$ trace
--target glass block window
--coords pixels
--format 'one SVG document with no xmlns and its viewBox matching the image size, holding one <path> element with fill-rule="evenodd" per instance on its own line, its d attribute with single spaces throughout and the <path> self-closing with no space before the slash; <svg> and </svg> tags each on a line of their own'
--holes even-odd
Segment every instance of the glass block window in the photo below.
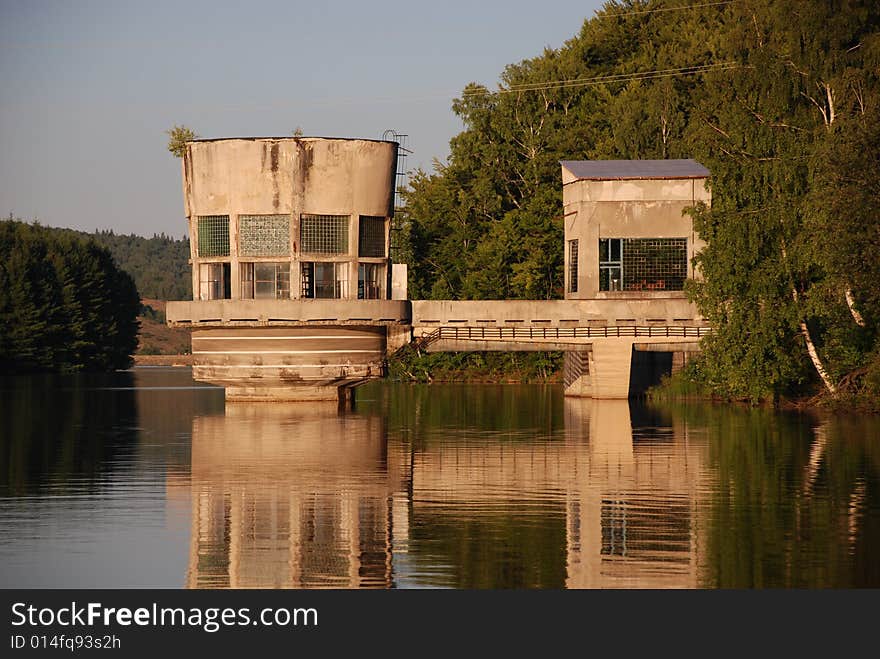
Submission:
<svg viewBox="0 0 880 659">
<path fill-rule="evenodd" d="M 349 216 L 302 214 L 301 219 L 301 251 L 305 253 L 336 254 L 343 254 L 348 252 L 348 240 Z"/>
<path fill-rule="evenodd" d="M 578 249 L 579 241 L 576 239 L 568 241 L 569 249 L 569 292 L 577 292 L 578 288 Z"/>
<path fill-rule="evenodd" d="M 215 216 L 197 216 L 198 252 L 198 257 L 214 257 L 229 256 L 230 252 L 229 229 L 229 215 L 217 215 Z"/>
<path fill-rule="evenodd" d="M 243 256 L 286 256 L 290 254 L 290 218 L 286 215 L 241 215 L 239 219 L 239 253 Z"/>
<path fill-rule="evenodd" d="M 359 256 L 364 257 L 385 257 L 385 218 L 376 216 L 360 216 L 359 221 Z"/>
<path fill-rule="evenodd" d="M 628 239 L 612 238 L 599 240 L 600 290 L 651 291 L 682 291 L 687 275 L 687 238 L 664 238 Z"/>
</svg>

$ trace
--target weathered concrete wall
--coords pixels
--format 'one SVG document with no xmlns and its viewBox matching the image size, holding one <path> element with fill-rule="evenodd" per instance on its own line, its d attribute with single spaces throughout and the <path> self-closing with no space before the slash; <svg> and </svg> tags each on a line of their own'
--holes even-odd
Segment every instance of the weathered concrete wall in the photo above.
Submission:
<svg viewBox="0 0 880 659">
<path fill-rule="evenodd" d="M 598 244 L 600 238 L 688 238 L 688 278 L 696 277 L 690 259 L 706 245 L 693 230 L 692 218 L 683 211 L 699 202 L 710 202 L 711 196 L 706 186 L 706 178 L 654 180 L 578 180 L 563 166 L 563 192 L 565 247 L 566 299 L 616 298 L 634 293 L 611 291 L 599 291 Z M 571 292 L 568 241 L 578 239 L 578 283 L 576 292 Z M 637 292 L 639 298 L 670 293 Z"/>
<path fill-rule="evenodd" d="M 307 300 L 236 300 L 180 301 L 168 302 L 166 309 L 167 324 L 173 327 L 203 327 L 207 326 L 224 327 L 266 325 L 330 324 L 409 325 L 411 321 L 411 301 L 373 300 L 343 300 L 311 299 Z"/>
<path fill-rule="evenodd" d="M 227 139 L 188 142 L 184 165 L 185 208 L 187 215 L 285 214 L 289 213 L 342 214 L 357 213 L 376 216 L 392 215 L 397 143 L 354 139 L 300 138 L 255 138 L 250 139 Z"/>
<path fill-rule="evenodd" d="M 373 300 L 214 300 L 169 302 L 166 308 L 167 323 L 172 326 L 192 327 L 193 375 L 195 379 L 225 387 L 227 400 L 338 400 L 350 396 L 351 388 L 371 379 L 383 377 L 385 356 L 410 340 L 411 305 L 409 301 Z"/>
<path fill-rule="evenodd" d="M 339 387 L 351 387 L 369 379 L 384 376 L 385 342 L 385 329 L 381 327 L 322 326 L 318 327 L 248 328 L 200 330 L 193 333 L 193 375 L 195 379 L 225 386 L 227 400 L 337 400 Z"/>
<path fill-rule="evenodd" d="M 412 321 L 414 336 L 428 334 L 439 326 L 512 327 L 624 326 L 628 325 L 704 326 L 705 322 L 694 305 L 687 300 L 683 293 L 657 294 L 649 299 L 637 299 L 631 295 L 612 299 L 576 300 L 543 300 L 537 301 L 513 300 L 453 301 L 412 301 Z"/>
<path fill-rule="evenodd" d="M 408 264 L 396 264 L 392 264 L 391 291 L 391 299 L 396 300 L 404 300 L 408 299 Z"/>
</svg>

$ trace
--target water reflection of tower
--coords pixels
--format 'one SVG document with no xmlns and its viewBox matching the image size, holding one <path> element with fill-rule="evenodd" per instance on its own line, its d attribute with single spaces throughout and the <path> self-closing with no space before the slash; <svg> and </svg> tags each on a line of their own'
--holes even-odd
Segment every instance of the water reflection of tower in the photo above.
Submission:
<svg viewBox="0 0 880 659">
<path fill-rule="evenodd" d="M 337 413 L 336 405 L 304 404 L 227 405 L 225 416 L 195 417 L 192 429 L 192 532 L 187 587 L 267 588 L 272 587 L 314 588 L 385 587 L 392 585 L 392 548 L 405 545 L 408 525 L 406 502 L 410 476 L 409 451 L 388 442 L 384 417 Z"/>
<path fill-rule="evenodd" d="M 698 588 L 702 540 L 699 530 L 699 500 L 707 474 L 699 447 L 688 441 L 688 428 L 674 426 L 670 421 L 651 418 L 653 414 L 649 408 L 631 407 L 628 401 L 598 401 L 565 399 L 566 434 L 571 442 L 586 437 L 589 448 L 586 461 L 569 488 L 567 508 L 567 588 L 621 587 L 628 588 Z"/>
</svg>

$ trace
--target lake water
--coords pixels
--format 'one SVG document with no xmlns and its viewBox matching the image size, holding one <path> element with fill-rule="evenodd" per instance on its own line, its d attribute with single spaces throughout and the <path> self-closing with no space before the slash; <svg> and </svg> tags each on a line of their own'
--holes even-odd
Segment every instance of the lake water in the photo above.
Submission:
<svg viewBox="0 0 880 659">
<path fill-rule="evenodd" d="M 637 402 L 564 399 L 559 386 L 372 384 L 357 391 L 356 409 L 340 413 L 335 404 L 225 404 L 222 390 L 193 382 L 188 369 L 142 368 L 106 376 L 0 378 L 0 585 L 7 587 L 667 588 L 880 587 L 880 420 L 876 417 L 821 417 L 713 405 L 649 405 Z"/>
</svg>

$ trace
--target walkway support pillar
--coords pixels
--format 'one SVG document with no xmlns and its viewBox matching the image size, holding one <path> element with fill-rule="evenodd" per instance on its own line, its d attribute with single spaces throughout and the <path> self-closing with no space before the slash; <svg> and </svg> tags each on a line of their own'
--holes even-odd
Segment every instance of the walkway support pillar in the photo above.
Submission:
<svg viewBox="0 0 880 659">
<path fill-rule="evenodd" d="M 621 339 L 600 341 L 593 344 L 590 365 L 590 370 L 592 386 L 592 397 L 599 399 L 626 399 L 629 395 L 632 353 L 633 348 L 632 340 Z"/>
</svg>

